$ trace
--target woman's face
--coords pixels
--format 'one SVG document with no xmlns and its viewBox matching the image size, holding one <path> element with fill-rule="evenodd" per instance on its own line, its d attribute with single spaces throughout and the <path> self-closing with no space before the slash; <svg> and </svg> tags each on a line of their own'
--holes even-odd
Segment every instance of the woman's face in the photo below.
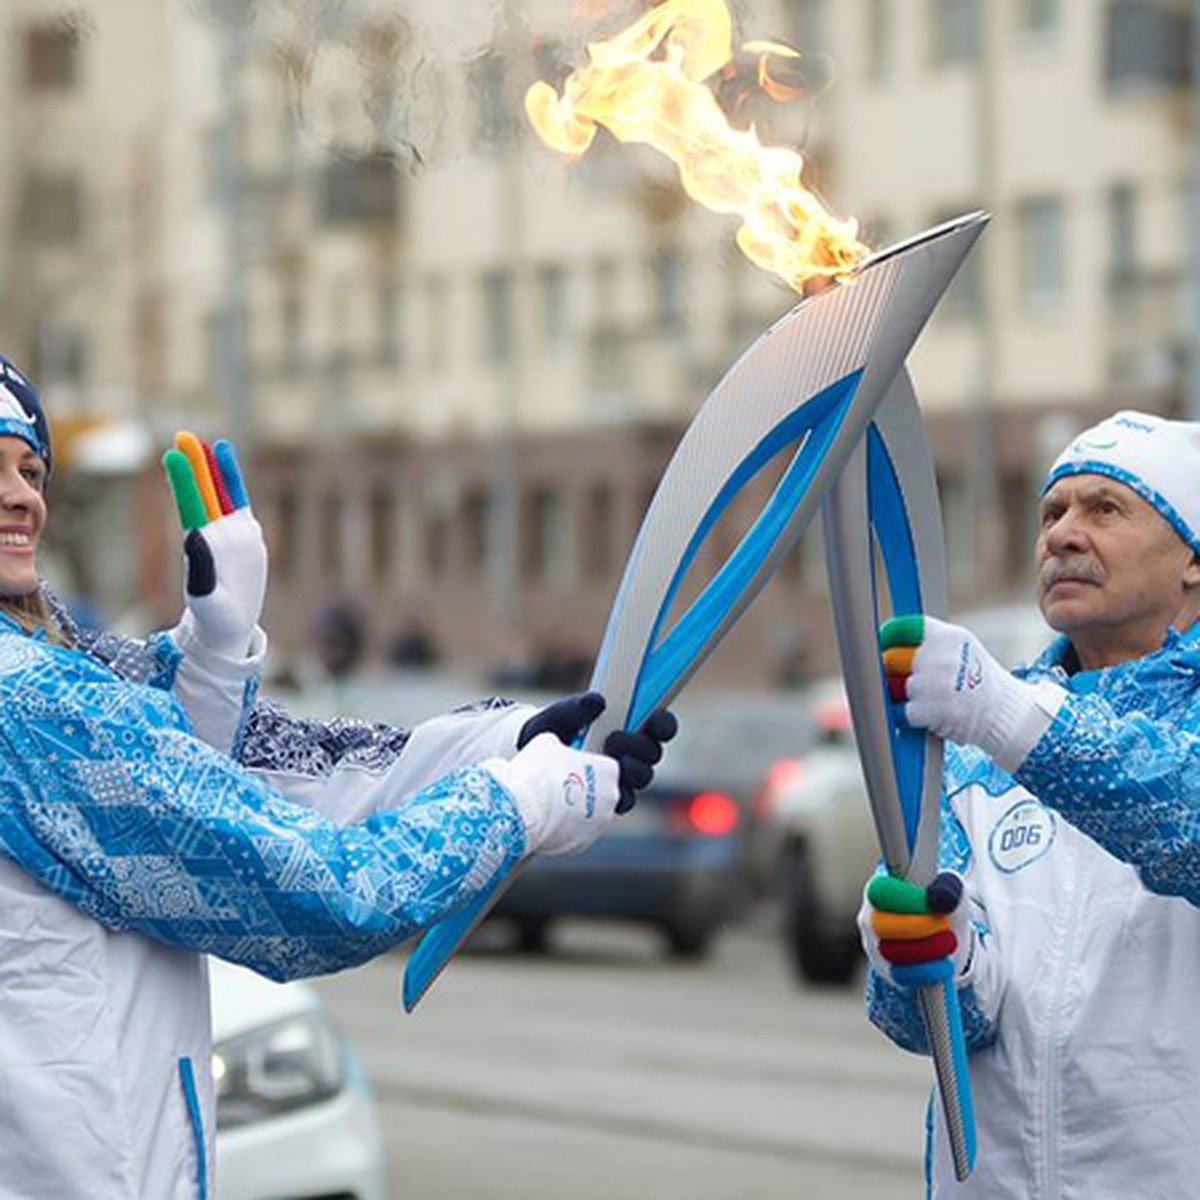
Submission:
<svg viewBox="0 0 1200 1200">
<path fill-rule="evenodd" d="M 28 595 L 37 589 L 36 549 L 48 514 L 43 493 L 47 475 L 45 463 L 26 442 L 18 438 L 0 436 L 0 596 L 13 597 Z"/>
</svg>

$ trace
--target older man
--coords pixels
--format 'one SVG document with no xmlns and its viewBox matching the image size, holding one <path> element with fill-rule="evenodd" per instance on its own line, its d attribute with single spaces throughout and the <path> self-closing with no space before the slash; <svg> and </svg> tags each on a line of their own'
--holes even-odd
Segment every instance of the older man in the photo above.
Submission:
<svg viewBox="0 0 1200 1200">
<path fill-rule="evenodd" d="M 969 1181 L 956 1185 L 941 1117 L 931 1129 L 930 1190 L 933 1196 L 1171 1200 L 1200 1193 L 1200 692 L 1200 426 L 1124 411 L 1078 437 L 1055 462 L 1042 492 L 1038 546 L 1038 604 L 1059 637 L 1032 667 L 1010 675 L 968 630 L 929 618 L 888 623 L 881 632 L 899 718 L 958 744 L 947 753 L 941 860 L 963 880 L 942 876 L 935 894 L 897 903 L 895 888 L 871 881 L 859 921 L 870 964 L 869 1018 L 901 1047 L 924 1053 L 925 1035 L 906 975 L 923 962 L 950 955 L 954 962 L 968 1041 L 979 1129 L 978 1167 Z"/>
</svg>

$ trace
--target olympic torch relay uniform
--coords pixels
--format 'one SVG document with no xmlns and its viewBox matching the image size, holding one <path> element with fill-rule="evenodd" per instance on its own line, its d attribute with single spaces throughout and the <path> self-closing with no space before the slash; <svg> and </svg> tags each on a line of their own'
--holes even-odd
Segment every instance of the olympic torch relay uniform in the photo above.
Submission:
<svg viewBox="0 0 1200 1200">
<path fill-rule="evenodd" d="M 1200 626 L 1181 634 L 1171 631 L 1159 652 L 1111 668 L 1068 676 L 1062 667 L 1069 643 L 1060 638 L 1021 679 L 1056 684 L 1067 692 L 1052 722 L 1012 775 L 974 749 L 949 748 L 940 865 L 964 875 L 975 927 L 974 948 L 959 980 L 979 1136 L 976 1171 L 966 1183 L 956 1183 L 939 1105 L 931 1105 L 930 1190 L 931 1196 L 1063 1200 L 1178 1200 L 1200 1189 L 1200 818 Z M 866 1003 L 871 1021 L 903 1048 L 928 1052 L 913 993 L 870 971 Z"/>
<path fill-rule="evenodd" d="M 100 1200 L 192 1200 L 210 1195 L 214 1122 L 205 953 L 213 953 L 279 980 L 332 971 L 365 961 L 472 898 L 525 851 L 525 829 L 514 798 L 487 769 L 463 767 L 414 795 L 407 783 L 451 760 L 450 738 L 458 738 L 458 753 L 513 753 L 514 710 L 468 714 L 442 732 L 391 733 L 386 745 L 369 728 L 306 726 L 311 745 L 302 760 L 274 762 L 275 782 L 295 781 L 314 809 L 289 804 L 279 789 L 193 736 L 192 721 L 170 687 L 198 667 L 169 636 L 142 645 L 100 634 L 83 651 L 51 645 L 0 614 L 0 1092 L 0 1196 Z M 260 702 L 237 734 L 264 766 L 287 717 Z M 315 809 L 338 807 L 328 796 L 357 783 L 368 786 L 370 814 L 358 824 L 337 824 Z M 237 666 L 226 682 L 249 704 L 254 691 Z M 409 740 L 418 751 L 407 772 L 398 770 L 399 751 Z M 466 751 L 462 729 L 474 722 L 480 734 Z"/>
</svg>

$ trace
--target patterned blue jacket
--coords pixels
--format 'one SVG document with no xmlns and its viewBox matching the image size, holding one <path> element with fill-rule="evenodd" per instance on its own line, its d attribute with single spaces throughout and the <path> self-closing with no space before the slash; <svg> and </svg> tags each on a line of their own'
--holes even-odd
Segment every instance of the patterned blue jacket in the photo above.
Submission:
<svg viewBox="0 0 1200 1200">
<path fill-rule="evenodd" d="M 486 770 L 461 765 L 513 753 L 517 729 L 529 713 L 495 706 L 434 719 L 409 731 L 351 721 L 295 721 L 275 703 L 255 698 L 254 663 L 218 663 L 188 644 L 184 627 L 144 642 L 78 629 L 48 596 L 76 650 L 51 646 L 0 616 L 0 1014 L 0 1196 L 52 1196 L 59 1200 L 208 1200 L 215 1118 L 206 951 L 281 980 L 344 968 L 384 951 L 469 899 L 523 852 L 523 826 L 512 800 Z M 236 740 L 245 768 L 208 744 L 227 748 Z"/>
<path fill-rule="evenodd" d="M 262 779 L 195 738 L 177 700 L 160 687 L 129 682 L 88 654 L 28 636 L 0 613 L 0 849 L 51 890 L 112 930 L 133 930 L 179 947 L 218 955 L 280 980 L 354 966 L 413 936 L 421 927 L 470 900 L 524 852 L 523 825 L 509 794 L 483 769 L 461 768 L 394 809 L 379 809 L 355 824 L 343 827 L 308 809 L 289 803 Z"/>
<path fill-rule="evenodd" d="M 1200 626 L 1181 634 L 1171 630 L 1159 652 L 1105 670 L 1066 674 L 1067 642 L 1059 638 L 1023 677 L 1052 680 L 1069 691 L 1057 716 L 1015 775 L 1008 775 L 973 748 L 952 748 L 946 759 L 941 865 L 964 874 L 976 932 L 974 955 L 960 986 L 979 1129 L 979 1166 L 969 1184 L 954 1185 L 940 1113 L 933 1124 L 930 1163 L 934 1194 L 970 1197 L 1190 1195 L 1200 1174 L 1200 1142 L 1180 1131 L 1200 1129 L 1200 1028 L 1193 1015 L 1200 980 Z M 868 1017 L 896 1043 L 918 1053 L 928 1049 L 913 995 L 870 972 L 867 991 Z"/>
</svg>

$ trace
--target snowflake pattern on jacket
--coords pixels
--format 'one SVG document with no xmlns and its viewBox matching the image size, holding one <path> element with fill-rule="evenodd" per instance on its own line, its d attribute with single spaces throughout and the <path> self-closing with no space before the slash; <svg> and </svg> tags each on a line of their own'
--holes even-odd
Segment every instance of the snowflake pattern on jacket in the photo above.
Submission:
<svg viewBox="0 0 1200 1200">
<path fill-rule="evenodd" d="M 171 670 L 151 672 L 155 687 L 129 681 L 81 650 L 52 646 L 0 614 L 0 848 L 49 889 L 112 930 L 140 932 L 168 944 L 225 958 L 281 981 L 357 965 L 414 936 L 421 928 L 469 902 L 519 858 L 524 848 L 523 825 L 512 799 L 487 771 L 477 768 L 459 769 L 393 808 L 341 827 L 310 810 L 290 803 L 261 779 L 194 737 L 179 702 L 165 690 Z M 145 661 L 165 662 L 160 646 Z"/>
<path fill-rule="evenodd" d="M 1069 691 L 1049 728 L 1014 774 L 1007 774 L 974 747 L 947 746 L 939 857 L 940 869 L 966 870 L 972 847 L 948 800 L 972 785 L 998 796 L 1018 784 L 1120 860 L 1134 866 L 1148 890 L 1200 905 L 1200 622 L 1183 634 L 1171 627 L 1159 651 L 1106 669 L 1069 676 L 1064 666 L 1071 649 L 1067 638 L 1058 637 L 1033 665 L 1013 673 L 1032 682 L 1048 679 Z M 866 997 L 869 1020 L 901 1047 L 928 1054 L 924 1028 L 913 995 L 869 971 Z M 995 1027 L 967 987 L 958 991 L 969 1051 L 979 1050 L 995 1040 Z"/>
</svg>

